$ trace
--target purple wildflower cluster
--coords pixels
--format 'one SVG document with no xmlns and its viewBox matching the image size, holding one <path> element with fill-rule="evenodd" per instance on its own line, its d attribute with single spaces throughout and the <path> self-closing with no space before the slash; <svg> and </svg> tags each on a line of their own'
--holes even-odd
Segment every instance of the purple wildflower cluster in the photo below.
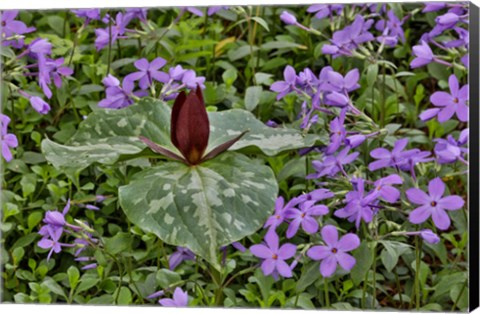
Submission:
<svg viewBox="0 0 480 314">
<path fill-rule="evenodd" d="M 76 257 L 75 261 L 84 262 L 89 263 L 81 268 L 84 270 L 90 269 L 98 267 L 92 256 L 81 256 L 81 253 L 85 251 L 88 247 L 95 247 L 98 243 L 98 239 L 93 238 L 92 234 L 93 230 L 85 222 L 79 222 L 79 225 L 75 225 L 68 223 L 65 217 L 69 211 L 71 204 L 69 199 L 62 212 L 56 211 L 47 211 L 43 220 L 44 224 L 40 229 L 38 233 L 43 237 L 37 244 L 40 248 L 49 250 L 47 261 L 51 258 L 52 253 L 59 253 L 62 251 L 62 247 L 75 248 L 74 256 Z M 64 234 L 68 234 L 76 238 L 73 243 L 63 243 L 59 241 Z"/>
<path fill-rule="evenodd" d="M 449 49 L 455 49 L 459 51 L 468 51 L 469 42 L 468 21 L 469 16 L 467 3 L 446 3 L 441 2 L 437 3 L 427 3 L 422 12 L 433 12 L 447 9 L 446 13 L 436 17 L 435 21 L 436 23 L 433 29 L 421 36 L 420 45 L 413 46 L 413 53 L 416 58 L 412 60 L 410 67 L 417 68 L 428 64 L 434 62 L 449 66 L 459 66 L 459 64 L 445 61 L 450 57 L 435 55 L 430 47 L 432 45 L 443 51 L 448 55 Z M 464 66 L 468 68 L 468 54 L 464 53 L 460 60 Z M 447 33 L 454 34 L 456 39 L 450 40 L 444 40 L 443 35 Z"/>
<path fill-rule="evenodd" d="M 359 72 L 357 68 L 350 71 L 344 76 L 339 73 L 334 71 L 332 67 L 328 66 L 323 68 L 317 77 L 308 67 L 297 75 L 295 69 L 291 66 L 287 66 L 284 71 L 284 81 L 278 81 L 272 84 L 270 88 L 273 92 L 277 93 L 277 100 L 281 99 L 287 95 L 294 92 L 298 95 L 306 99 L 311 103 L 311 107 L 307 106 L 307 102 L 305 101 L 301 111 L 302 121 L 301 127 L 307 129 L 318 121 L 318 112 L 332 113 L 329 107 L 335 107 L 344 108 L 356 114 L 361 112 L 354 106 L 349 94 L 360 87 L 358 83 L 359 79 Z"/>
<path fill-rule="evenodd" d="M 159 71 L 167 62 L 162 58 L 158 57 L 150 62 L 145 58 L 135 61 L 134 64 L 138 71 L 126 75 L 121 84 L 117 78 L 110 74 L 102 81 L 106 89 L 106 97 L 99 102 L 98 106 L 103 108 L 118 109 L 124 108 L 132 104 L 140 98 L 149 95 L 148 89 L 155 96 L 156 92 L 155 83 L 158 82 L 163 84 L 161 89 L 159 98 L 165 100 L 170 100 L 175 98 L 182 89 L 188 89 L 193 90 L 198 86 L 204 89 L 205 78 L 196 75 L 194 70 L 185 69 L 180 65 L 171 68 L 166 72 Z M 138 86 L 140 90 L 134 91 L 135 87 L 135 82 L 138 82 Z"/>
</svg>

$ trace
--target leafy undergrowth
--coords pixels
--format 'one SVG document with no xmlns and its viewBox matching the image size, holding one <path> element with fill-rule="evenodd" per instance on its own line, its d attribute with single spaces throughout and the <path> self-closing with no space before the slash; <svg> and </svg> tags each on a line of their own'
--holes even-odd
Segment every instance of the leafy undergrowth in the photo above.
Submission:
<svg viewBox="0 0 480 314">
<path fill-rule="evenodd" d="M 2 105 L 1 125 L 2 153 L 2 302 L 241 307 L 361 309 L 443 311 L 467 310 L 468 304 L 467 206 L 468 134 L 468 4 L 457 3 L 393 4 L 240 7 L 123 9 L 2 12 Z"/>
</svg>

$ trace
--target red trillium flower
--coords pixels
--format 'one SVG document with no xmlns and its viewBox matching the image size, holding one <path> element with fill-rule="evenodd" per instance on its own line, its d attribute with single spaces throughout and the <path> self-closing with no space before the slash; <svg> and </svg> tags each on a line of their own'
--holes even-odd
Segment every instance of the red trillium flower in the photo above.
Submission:
<svg viewBox="0 0 480 314">
<path fill-rule="evenodd" d="M 200 87 L 198 85 L 196 91 L 192 91 L 187 95 L 182 91 L 176 98 L 172 109 L 171 118 L 171 143 L 181 152 L 181 156 L 165 148 L 140 135 L 141 140 L 155 152 L 175 160 L 181 161 L 189 165 L 196 165 L 207 160 L 211 159 L 224 152 L 242 137 L 247 131 L 243 132 L 238 136 L 218 146 L 206 154 L 205 154 L 208 143 L 210 131 L 210 126 L 206 109 Z"/>
</svg>

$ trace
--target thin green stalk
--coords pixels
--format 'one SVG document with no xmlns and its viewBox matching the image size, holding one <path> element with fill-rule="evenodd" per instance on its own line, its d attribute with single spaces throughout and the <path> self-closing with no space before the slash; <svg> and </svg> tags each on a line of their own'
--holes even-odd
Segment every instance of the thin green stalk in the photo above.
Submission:
<svg viewBox="0 0 480 314">
<path fill-rule="evenodd" d="M 372 309 L 375 308 L 376 296 L 376 242 L 374 242 L 372 250 L 373 261 L 372 266 L 373 275 L 372 278 Z"/>
<path fill-rule="evenodd" d="M 385 64 L 382 64 L 382 103 L 380 119 L 381 121 L 381 128 L 383 128 L 385 127 L 386 99 L 386 86 L 385 82 L 386 76 L 386 68 Z"/>
<path fill-rule="evenodd" d="M 133 279 L 132 274 L 132 267 L 131 258 L 127 258 L 128 260 L 128 265 L 127 270 L 129 277 L 129 281 L 134 287 L 139 297 L 142 304 L 144 304 L 144 301 L 141 293 L 136 283 Z"/>
<path fill-rule="evenodd" d="M 415 294 L 416 310 L 418 311 L 420 308 L 420 284 L 419 280 L 420 262 L 420 254 L 421 244 L 419 240 L 419 239 L 418 235 L 415 239 L 416 260 L 415 279 Z"/>
<path fill-rule="evenodd" d="M 403 301 L 401 287 L 399 277 L 396 268 L 393 269 L 394 272 L 397 288 L 399 296 L 399 298 L 401 305 L 399 306 L 403 306 Z"/>
<path fill-rule="evenodd" d="M 469 280 L 465 280 L 465 281 L 455 301 L 451 309 L 452 313 L 454 311 L 460 298 L 462 295 L 467 285 L 467 281 Z"/>
<path fill-rule="evenodd" d="M 328 282 L 327 278 L 324 278 L 324 283 L 325 299 L 325 303 L 327 308 L 331 307 L 330 306 L 330 303 L 328 289 Z"/>
</svg>

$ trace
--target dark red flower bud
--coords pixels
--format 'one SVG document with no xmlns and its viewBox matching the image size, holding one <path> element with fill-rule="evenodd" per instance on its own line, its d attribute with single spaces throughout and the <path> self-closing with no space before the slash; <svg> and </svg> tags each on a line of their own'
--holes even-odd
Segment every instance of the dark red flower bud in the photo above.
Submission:
<svg viewBox="0 0 480 314">
<path fill-rule="evenodd" d="M 208 144 L 209 134 L 209 121 L 200 87 L 198 85 L 195 92 L 190 92 L 187 97 L 182 91 L 176 99 L 172 110 L 171 121 L 171 140 L 173 144 L 182 154 L 189 163 L 193 165 L 198 164 L 203 156 Z"/>
<path fill-rule="evenodd" d="M 182 91 L 176 98 L 172 109 L 171 118 L 171 142 L 181 153 L 183 158 L 163 147 L 140 135 L 140 139 L 154 151 L 167 157 L 184 162 L 190 165 L 196 165 L 204 161 L 211 159 L 225 151 L 241 138 L 247 131 L 243 132 L 238 136 L 218 146 L 205 155 L 208 144 L 210 129 L 209 121 L 201 90 L 198 85 L 196 91 L 192 91 L 187 95 Z"/>
</svg>

